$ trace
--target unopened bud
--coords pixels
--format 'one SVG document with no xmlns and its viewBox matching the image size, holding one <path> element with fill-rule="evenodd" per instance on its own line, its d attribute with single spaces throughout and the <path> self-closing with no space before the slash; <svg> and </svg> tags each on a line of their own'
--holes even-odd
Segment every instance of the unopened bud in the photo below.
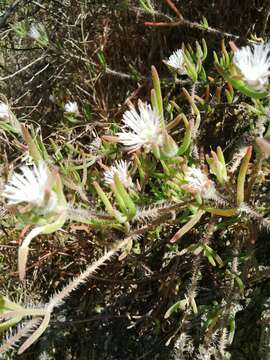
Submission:
<svg viewBox="0 0 270 360">
<path fill-rule="evenodd" d="M 161 148 L 161 151 L 164 156 L 168 157 L 172 157 L 176 155 L 178 151 L 178 147 L 176 143 L 173 139 L 167 132 L 168 131 L 164 131 L 163 138 L 163 144 Z"/>
</svg>

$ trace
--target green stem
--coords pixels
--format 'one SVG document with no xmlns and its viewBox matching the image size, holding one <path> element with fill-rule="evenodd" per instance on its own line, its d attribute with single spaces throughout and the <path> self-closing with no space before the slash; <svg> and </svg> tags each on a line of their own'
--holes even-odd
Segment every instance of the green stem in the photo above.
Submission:
<svg viewBox="0 0 270 360">
<path fill-rule="evenodd" d="M 122 199 L 125 207 L 127 208 L 128 214 L 129 217 L 132 218 L 136 215 L 136 211 L 137 211 L 136 207 L 130 196 L 124 187 L 119 178 L 117 175 L 114 175 L 115 191 L 116 193 L 117 191 L 119 195 Z"/>
<path fill-rule="evenodd" d="M 104 204 L 107 211 L 111 216 L 115 217 L 115 212 L 108 198 L 104 192 L 96 181 L 94 181 L 93 184 L 100 198 Z"/>
<path fill-rule="evenodd" d="M 185 225 L 180 229 L 179 229 L 169 242 L 174 243 L 177 241 L 190 230 L 194 226 L 198 223 L 205 211 L 201 209 L 199 209 Z"/>
<path fill-rule="evenodd" d="M 196 133 L 198 130 L 200 125 L 201 119 L 200 111 L 199 110 L 191 96 L 188 91 L 184 88 L 182 90 L 184 94 L 189 102 L 192 109 L 196 115 L 196 121 L 194 126 L 193 133 Z"/>
<path fill-rule="evenodd" d="M 182 114 L 182 118 L 184 122 L 186 130 L 185 133 L 181 146 L 180 146 L 178 151 L 178 155 L 182 155 L 186 152 L 190 145 L 191 141 L 192 134 L 192 130 L 194 126 L 194 121 L 193 119 L 189 122 L 184 114 Z"/>
<path fill-rule="evenodd" d="M 160 117 L 161 123 L 163 128 L 165 128 L 164 116 L 163 109 L 163 102 L 161 90 L 160 81 L 158 73 L 155 67 L 153 66 L 151 67 L 152 75 L 152 79 L 156 97 L 157 107 L 158 113 Z"/>
<path fill-rule="evenodd" d="M 222 216 L 225 217 L 229 217 L 236 216 L 237 214 L 237 208 L 227 209 L 223 209 L 207 207 L 208 208 L 204 208 L 204 210 L 214 215 Z"/>
<path fill-rule="evenodd" d="M 267 130 L 264 136 L 267 137 L 265 136 L 270 136 L 270 121 L 269 121 Z"/>
<path fill-rule="evenodd" d="M 238 176 L 237 181 L 237 205 L 239 206 L 244 202 L 245 194 L 245 181 L 248 168 L 248 166 L 252 153 L 252 146 L 249 146 L 243 159 L 241 165 Z"/>
</svg>

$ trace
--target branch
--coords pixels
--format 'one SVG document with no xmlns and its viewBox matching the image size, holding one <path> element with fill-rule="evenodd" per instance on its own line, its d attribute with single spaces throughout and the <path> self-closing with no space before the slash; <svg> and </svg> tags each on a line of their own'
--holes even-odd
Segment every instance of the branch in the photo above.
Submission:
<svg viewBox="0 0 270 360">
<path fill-rule="evenodd" d="M 29 64 L 28 64 L 14 73 L 11 74 L 4 77 L 0 78 L 0 81 L 6 80 L 14 77 L 18 74 L 22 72 L 36 63 L 44 58 L 44 55 L 41 56 L 33 61 Z"/>
<path fill-rule="evenodd" d="M 210 27 L 209 26 L 207 27 L 199 23 L 190 21 L 185 19 L 181 19 L 181 20 L 173 22 L 145 22 L 145 26 L 156 27 L 178 27 L 185 26 L 194 29 L 198 29 L 198 30 L 210 33 L 224 37 L 232 38 L 237 40 L 241 39 L 241 36 L 232 34 L 221 30 Z"/>
<path fill-rule="evenodd" d="M 151 77 L 144 76 L 142 75 L 138 78 L 129 74 L 113 70 L 107 67 L 106 66 L 105 73 L 105 74 L 110 75 L 124 79 L 135 81 L 138 82 L 136 81 L 142 80 L 151 81 Z M 161 82 L 170 83 L 171 83 L 184 86 L 190 84 L 194 83 L 193 82 L 191 79 L 179 80 L 180 79 L 166 78 L 160 78 Z M 196 82 L 199 83 L 205 83 L 203 82 Z"/>
</svg>

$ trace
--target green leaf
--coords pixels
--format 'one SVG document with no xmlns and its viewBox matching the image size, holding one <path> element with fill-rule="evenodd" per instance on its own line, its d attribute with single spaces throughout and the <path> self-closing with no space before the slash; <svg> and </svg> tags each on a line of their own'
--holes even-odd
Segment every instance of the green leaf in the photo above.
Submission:
<svg viewBox="0 0 270 360">
<path fill-rule="evenodd" d="M 169 318 L 172 314 L 176 312 L 180 309 L 181 310 L 185 310 L 185 309 L 187 305 L 187 299 L 183 299 L 185 300 L 181 300 L 172 305 L 166 312 L 164 316 L 165 319 Z"/>
</svg>

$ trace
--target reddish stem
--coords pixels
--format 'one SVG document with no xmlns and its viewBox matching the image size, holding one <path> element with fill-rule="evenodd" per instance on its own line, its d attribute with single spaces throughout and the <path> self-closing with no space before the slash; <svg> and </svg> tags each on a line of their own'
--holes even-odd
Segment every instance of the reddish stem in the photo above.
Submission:
<svg viewBox="0 0 270 360">
<path fill-rule="evenodd" d="M 172 0 L 165 0 L 165 1 L 168 5 L 176 14 L 180 19 L 183 19 L 183 17 L 179 10 L 178 10 Z"/>
</svg>

